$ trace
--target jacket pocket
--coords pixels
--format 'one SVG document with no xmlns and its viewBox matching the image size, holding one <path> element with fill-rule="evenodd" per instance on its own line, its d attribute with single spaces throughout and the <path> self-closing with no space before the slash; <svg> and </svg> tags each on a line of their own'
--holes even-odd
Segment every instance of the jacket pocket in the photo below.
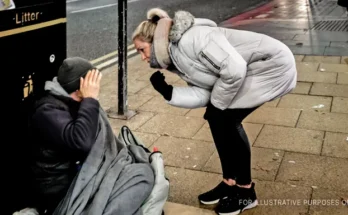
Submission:
<svg viewBox="0 0 348 215">
<path fill-rule="evenodd" d="M 225 50 L 224 50 L 217 44 L 213 41 L 210 41 L 206 47 L 200 52 L 198 57 L 199 59 L 207 68 L 215 73 L 219 73 L 222 68 L 222 64 L 226 59 L 229 55 Z"/>
<path fill-rule="evenodd" d="M 198 72 L 213 76 L 214 77 L 218 77 L 218 75 L 212 71 L 210 71 L 212 70 L 205 65 L 206 64 L 198 63 L 194 63 L 194 68 L 195 72 Z"/>
</svg>

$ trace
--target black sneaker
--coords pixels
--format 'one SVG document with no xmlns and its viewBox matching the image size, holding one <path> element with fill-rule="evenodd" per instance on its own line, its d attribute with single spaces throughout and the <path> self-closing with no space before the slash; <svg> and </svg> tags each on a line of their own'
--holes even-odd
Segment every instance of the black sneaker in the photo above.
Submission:
<svg viewBox="0 0 348 215">
<path fill-rule="evenodd" d="M 221 183 L 211 190 L 198 196 L 199 201 L 203 204 L 208 205 L 210 205 L 218 203 L 220 200 L 221 199 L 228 196 L 233 196 L 234 191 L 236 186 L 230 186 L 223 182 L 221 182 Z"/>
<path fill-rule="evenodd" d="M 236 215 L 241 213 L 245 210 L 250 209 L 255 207 L 259 204 L 258 203 L 254 187 L 255 185 L 253 181 L 251 188 L 247 189 L 248 188 L 241 188 L 237 186 L 234 187 L 236 187 L 236 191 L 235 195 L 226 197 L 222 199 L 221 198 L 220 204 L 216 207 L 215 212 L 220 215 Z"/>
</svg>

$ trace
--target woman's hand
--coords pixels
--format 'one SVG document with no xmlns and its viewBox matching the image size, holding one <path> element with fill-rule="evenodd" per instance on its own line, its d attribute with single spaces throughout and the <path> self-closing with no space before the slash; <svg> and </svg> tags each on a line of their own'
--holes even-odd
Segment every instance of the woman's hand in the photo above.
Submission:
<svg viewBox="0 0 348 215">
<path fill-rule="evenodd" d="M 156 71 L 150 78 L 150 81 L 156 91 L 158 91 L 166 100 L 170 101 L 172 96 L 173 87 L 172 86 L 167 84 L 165 80 L 165 76 L 160 71 Z"/>
</svg>

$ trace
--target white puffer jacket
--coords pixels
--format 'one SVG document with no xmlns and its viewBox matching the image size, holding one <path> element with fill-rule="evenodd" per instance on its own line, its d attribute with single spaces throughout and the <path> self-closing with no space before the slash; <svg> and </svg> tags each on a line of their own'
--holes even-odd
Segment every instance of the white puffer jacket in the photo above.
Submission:
<svg viewBox="0 0 348 215">
<path fill-rule="evenodd" d="M 216 107 L 220 109 L 250 108 L 255 107 L 282 96 L 286 94 L 295 88 L 297 79 L 296 63 L 293 55 L 290 49 L 283 43 L 266 35 L 247 31 L 229 29 L 218 27 L 216 23 L 210 20 L 194 18 L 190 13 L 183 11 L 178 11 L 173 20 L 174 24 L 170 33 L 170 43 L 169 47 L 170 56 L 177 70 L 170 71 L 177 74 L 190 85 L 187 87 L 174 87 L 173 91 L 172 98 L 168 103 L 174 106 L 186 108 L 197 108 L 206 106 L 209 101 Z"/>
</svg>

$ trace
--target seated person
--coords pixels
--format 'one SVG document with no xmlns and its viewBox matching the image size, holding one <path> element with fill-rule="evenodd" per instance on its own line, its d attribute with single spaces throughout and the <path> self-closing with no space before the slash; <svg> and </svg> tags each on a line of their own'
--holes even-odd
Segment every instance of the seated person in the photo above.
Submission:
<svg viewBox="0 0 348 215">
<path fill-rule="evenodd" d="M 100 86 L 102 75 L 98 70 L 93 68 L 92 64 L 86 60 L 78 57 L 65 59 L 59 70 L 58 75 L 51 81 L 47 81 L 45 85 L 46 95 L 36 102 L 31 120 L 32 146 L 32 161 L 30 166 L 34 176 L 33 185 L 36 191 L 37 209 L 40 214 L 79 214 L 83 212 L 97 215 L 102 214 L 137 214 L 141 205 L 150 194 L 154 184 L 154 173 L 149 163 L 141 163 L 133 160 L 126 148 L 115 136 L 105 114 L 98 101 Z"/>
</svg>

